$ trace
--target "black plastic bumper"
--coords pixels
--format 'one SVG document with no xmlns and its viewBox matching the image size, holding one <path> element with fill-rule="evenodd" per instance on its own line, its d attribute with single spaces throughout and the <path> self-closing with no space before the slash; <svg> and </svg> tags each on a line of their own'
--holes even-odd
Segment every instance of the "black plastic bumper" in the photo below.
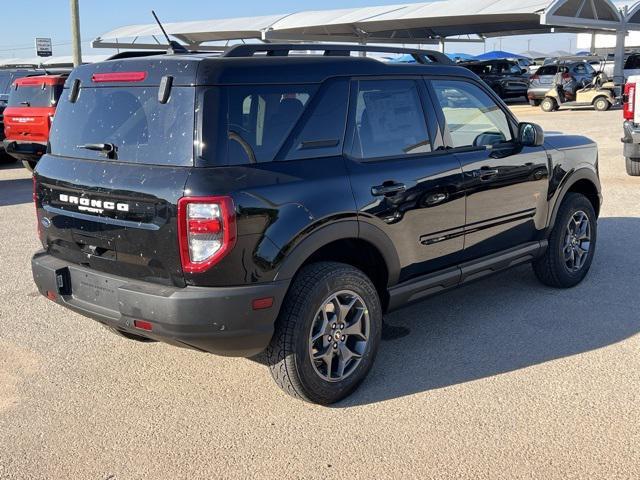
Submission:
<svg viewBox="0 0 640 480">
<path fill-rule="evenodd" d="M 257 354 L 266 348 L 273 334 L 274 324 L 290 282 L 286 281 L 235 287 L 171 287 L 104 274 L 78 265 L 68 263 L 40 251 L 32 259 L 32 268 L 34 280 L 40 292 L 63 306 L 121 331 L 176 345 L 228 356 L 250 357 Z M 273 297 L 273 305 L 269 308 L 253 310 L 252 300 Z M 152 331 L 140 330 L 134 326 L 135 319 L 151 322 Z"/>
<path fill-rule="evenodd" d="M 634 125 L 634 123 L 626 120 L 623 125 L 623 130 L 624 134 L 622 140 L 624 147 L 624 157 L 636 159 L 640 159 L 640 127 Z"/>
<path fill-rule="evenodd" d="M 2 143 L 5 151 L 10 155 L 18 160 L 32 162 L 37 162 L 46 151 L 47 145 L 45 144 L 34 142 L 19 142 L 5 139 Z"/>
</svg>

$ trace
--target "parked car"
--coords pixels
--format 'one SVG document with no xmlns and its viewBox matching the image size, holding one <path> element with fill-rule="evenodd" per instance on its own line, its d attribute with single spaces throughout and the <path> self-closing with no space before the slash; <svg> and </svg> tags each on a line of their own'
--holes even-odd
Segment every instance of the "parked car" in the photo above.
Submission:
<svg viewBox="0 0 640 480">
<path fill-rule="evenodd" d="M 4 136 L 3 145 L 6 152 L 13 157 L 22 161 L 26 168 L 33 170 L 37 162 L 46 150 L 51 125 L 67 74 L 53 75 L 30 76 L 16 79 L 13 83 L 9 96 L 8 104 L 4 112 Z"/>
<path fill-rule="evenodd" d="M 527 69 L 521 67 L 517 61 L 513 60 L 490 60 L 492 61 L 470 62 L 461 64 L 482 78 L 481 79 L 503 99 L 526 97 L 527 93 L 529 75 Z"/>
<path fill-rule="evenodd" d="M 44 72 L 36 70 L 23 68 L 0 68 L 0 154 L 4 153 L 4 148 L 1 142 L 5 139 L 4 130 L 4 111 L 8 102 L 9 93 L 11 86 L 15 80 L 26 76 L 43 74 Z M 15 158 L 7 155 L 0 155 L 0 161 L 15 161 Z"/>
<path fill-rule="evenodd" d="M 582 61 L 577 62 L 563 63 L 552 63 L 541 66 L 530 78 L 527 93 L 527 97 L 532 106 L 538 106 L 547 95 L 554 85 L 554 80 L 559 72 L 562 74 L 564 90 L 570 95 L 575 96 L 576 90 L 585 86 L 591 83 L 596 74 L 595 70 L 589 63 Z"/>
<path fill-rule="evenodd" d="M 624 66 L 624 76 L 627 82 L 631 76 L 636 76 L 640 75 L 640 53 L 632 53 L 626 56 Z M 613 59 L 609 59 L 604 65 L 603 63 L 602 69 L 610 78 L 614 78 L 615 70 L 615 62 Z"/>
<path fill-rule="evenodd" d="M 376 51 L 376 46 L 247 44 L 233 47 L 220 57 L 193 53 L 116 60 L 78 67 L 71 73 L 57 109 L 50 137 L 50 151 L 42 157 L 34 173 L 34 196 L 42 248 L 32 259 L 33 278 L 40 293 L 58 304 L 92 318 L 121 335 L 134 340 L 159 341 L 222 355 L 253 357 L 268 365 L 275 382 L 291 396 L 322 404 L 334 403 L 353 392 L 369 372 L 380 346 L 383 313 L 515 265 L 530 262 L 543 284 L 567 289 L 581 282 L 590 268 L 597 241 L 597 219 L 601 203 L 596 144 L 585 136 L 547 136 L 537 124 L 521 123 L 491 89 L 468 69 L 456 66 L 440 53 L 394 49 L 421 59 L 415 64 L 382 63 L 376 59 L 344 55 L 352 51 Z M 326 55 L 287 55 L 322 48 Z"/>
<path fill-rule="evenodd" d="M 640 96 L 637 91 L 638 85 L 640 82 L 640 75 L 633 75 L 629 77 L 624 89 L 623 100 L 623 135 L 622 140 L 624 148 L 623 152 L 625 159 L 625 163 L 627 174 L 631 176 L 640 176 Z"/>
</svg>

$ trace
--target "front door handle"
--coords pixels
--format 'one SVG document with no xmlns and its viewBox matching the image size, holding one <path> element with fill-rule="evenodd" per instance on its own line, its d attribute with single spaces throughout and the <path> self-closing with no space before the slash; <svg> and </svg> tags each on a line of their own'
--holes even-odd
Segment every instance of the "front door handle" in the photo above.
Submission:
<svg viewBox="0 0 640 480">
<path fill-rule="evenodd" d="M 482 168 L 481 169 L 473 171 L 473 176 L 479 178 L 481 179 L 479 180 L 488 180 L 498 175 L 500 170 L 496 169 Z"/>
<path fill-rule="evenodd" d="M 406 188 L 405 184 L 399 183 L 389 183 L 385 182 L 384 184 L 376 186 L 371 187 L 371 194 L 374 196 L 383 196 L 392 195 L 397 193 L 404 192 Z"/>
</svg>

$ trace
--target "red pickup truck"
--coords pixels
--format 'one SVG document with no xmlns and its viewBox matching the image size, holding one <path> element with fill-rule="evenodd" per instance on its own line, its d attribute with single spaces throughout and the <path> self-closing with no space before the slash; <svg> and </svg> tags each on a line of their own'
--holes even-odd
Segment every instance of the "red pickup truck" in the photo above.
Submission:
<svg viewBox="0 0 640 480">
<path fill-rule="evenodd" d="M 20 78 L 15 80 L 10 91 L 7 107 L 4 112 L 4 127 L 5 139 L 3 143 L 5 149 L 8 154 L 22 161 L 26 168 L 33 170 L 37 162 L 46 151 L 51 125 L 58 100 L 62 93 L 67 74 L 61 75 L 46 75 Z"/>
</svg>

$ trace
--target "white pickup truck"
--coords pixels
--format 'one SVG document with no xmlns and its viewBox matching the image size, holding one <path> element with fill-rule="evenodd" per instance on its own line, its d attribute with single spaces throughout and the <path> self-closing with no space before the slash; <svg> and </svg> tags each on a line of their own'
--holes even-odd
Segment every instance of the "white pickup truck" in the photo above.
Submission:
<svg viewBox="0 0 640 480">
<path fill-rule="evenodd" d="M 624 147 L 624 154 L 627 173 L 632 176 L 640 176 L 640 92 L 637 91 L 640 86 L 640 75 L 633 75 L 628 78 L 624 88 L 623 101 L 623 111 L 624 121 L 623 128 L 624 134 L 622 140 Z"/>
</svg>

